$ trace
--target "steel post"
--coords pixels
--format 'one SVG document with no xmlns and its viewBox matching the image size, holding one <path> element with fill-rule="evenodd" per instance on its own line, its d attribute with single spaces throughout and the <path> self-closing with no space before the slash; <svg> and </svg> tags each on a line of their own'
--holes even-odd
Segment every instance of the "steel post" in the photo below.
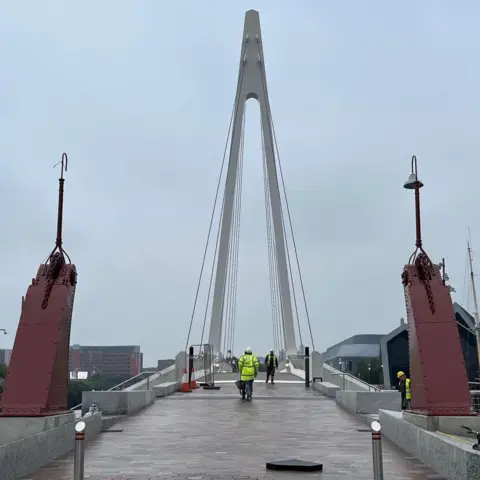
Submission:
<svg viewBox="0 0 480 480">
<path fill-rule="evenodd" d="M 304 360 L 305 376 L 305 387 L 310 387 L 310 351 L 308 346 L 305 346 Z"/>
<path fill-rule="evenodd" d="M 84 480 L 85 445 L 85 430 L 86 426 L 85 422 L 81 421 L 75 425 L 75 445 L 74 468 L 74 480 Z"/>
<path fill-rule="evenodd" d="M 383 454 L 382 450 L 381 429 L 380 423 L 376 421 L 371 423 L 372 433 L 372 452 L 373 474 L 373 480 L 384 480 L 383 467 Z"/>
<path fill-rule="evenodd" d="M 194 367 L 194 348 L 195 347 L 191 346 L 189 348 L 189 360 L 188 379 L 188 383 L 190 386 L 192 379 L 192 374 Z"/>
</svg>

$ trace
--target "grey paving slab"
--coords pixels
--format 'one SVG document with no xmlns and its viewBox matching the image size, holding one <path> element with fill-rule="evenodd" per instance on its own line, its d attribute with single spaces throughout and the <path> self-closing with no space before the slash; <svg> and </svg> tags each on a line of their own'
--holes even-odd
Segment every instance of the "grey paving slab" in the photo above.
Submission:
<svg viewBox="0 0 480 480">
<path fill-rule="evenodd" d="M 136 416 L 127 418 L 117 425 L 124 432 L 101 435 L 87 447 L 85 473 L 90 480 L 205 479 L 289 479 L 300 476 L 330 480 L 372 480 L 371 453 L 371 434 L 365 431 L 365 425 L 338 407 L 335 402 L 297 384 L 266 385 L 262 382 L 255 382 L 253 402 L 242 402 L 234 384 L 224 384 L 219 392 L 207 392 L 199 389 L 189 394 L 178 394 L 160 400 Z M 384 460 L 385 480 L 445 480 L 387 441 L 384 441 Z M 266 472 L 265 462 L 287 458 L 299 458 L 324 464 L 324 473 L 308 473 Z M 70 480 L 72 476 L 72 456 L 68 455 L 30 475 L 31 480 Z"/>
</svg>

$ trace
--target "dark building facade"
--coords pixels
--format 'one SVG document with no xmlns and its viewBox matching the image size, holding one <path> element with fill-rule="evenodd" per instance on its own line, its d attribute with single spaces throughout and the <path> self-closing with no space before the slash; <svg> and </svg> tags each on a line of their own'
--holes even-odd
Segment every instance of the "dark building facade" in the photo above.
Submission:
<svg viewBox="0 0 480 480">
<path fill-rule="evenodd" d="M 395 388 L 398 383 L 396 375 L 398 371 L 404 371 L 408 377 L 410 375 L 409 364 L 409 350 L 408 325 L 402 321 L 399 327 L 388 334 L 382 339 L 381 348 L 385 388 Z M 466 371 L 469 381 L 475 381 L 479 367 L 477 352 L 475 332 L 475 322 L 473 316 L 468 313 L 464 308 L 457 303 L 453 304 L 462 349 L 464 358 Z"/>
<path fill-rule="evenodd" d="M 143 365 L 143 355 L 140 350 L 140 346 L 86 346 L 74 345 L 70 347 L 69 358 L 69 366 L 70 378 L 87 378 L 95 374 L 97 374 L 108 377 L 125 377 L 129 378 L 141 373 Z"/>
<path fill-rule="evenodd" d="M 157 363 L 157 368 L 155 368 L 159 371 L 163 370 L 175 364 L 175 359 L 164 359 L 162 360 L 158 360 Z"/>
</svg>

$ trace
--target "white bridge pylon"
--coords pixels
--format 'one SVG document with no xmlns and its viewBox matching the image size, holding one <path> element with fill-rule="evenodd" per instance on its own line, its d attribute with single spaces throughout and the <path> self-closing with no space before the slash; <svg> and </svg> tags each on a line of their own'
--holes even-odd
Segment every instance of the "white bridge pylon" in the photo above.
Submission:
<svg viewBox="0 0 480 480">
<path fill-rule="evenodd" d="M 279 299 L 280 321 L 286 354 L 296 354 L 297 352 L 289 277 L 288 253 L 284 225 L 275 154 L 275 146 L 272 121 L 268 95 L 259 13 L 253 10 L 246 12 L 233 117 L 231 140 L 220 229 L 209 335 L 209 342 L 213 347 L 215 354 L 219 354 L 221 350 L 222 332 L 225 313 L 225 299 L 229 260 L 231 254 L 232 220 L 234 212 L 240 159 L 246 101 L 253 98 L 259 102 L 261 118 L 262 139 L 264 150 L 265 173 L 268 189 L 269 205 L 265 206 L 270 213 L 273 229 L 273 245 L 274 249 L 273 260 Z"/>
</svg>

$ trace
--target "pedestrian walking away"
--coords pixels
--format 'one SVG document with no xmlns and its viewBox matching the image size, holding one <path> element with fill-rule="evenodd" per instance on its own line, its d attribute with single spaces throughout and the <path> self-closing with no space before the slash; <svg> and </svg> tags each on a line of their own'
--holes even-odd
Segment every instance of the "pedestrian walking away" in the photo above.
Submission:
<svg viewBox="0 0 480 480">
<path fill-rule="evenodd" d="M 274 383 L 275 370 L 278 368 L 278 359 L 274 352 L 274 351 L 273 347 L 267 355 L 266 356 L 265 361 L 266 373 L 267 371 L 266 378 L 266 383 L 268 383 L 269 379 L 270 377 L 272 386 Z"/>
<path fill-rule="evenodd" d="M 257 377 L 259 369 L 259 363 L 258 358 L 254 356 L 250 347 L 248 347 L 238 361 L 238 367 L 240 374 L 240 381 L 244 389 L 241 391 L 242 399 L 246 399 L 247 401 L 251 401 L 253 393 L 253 387 L 254 379 Z"/>
</svg>

